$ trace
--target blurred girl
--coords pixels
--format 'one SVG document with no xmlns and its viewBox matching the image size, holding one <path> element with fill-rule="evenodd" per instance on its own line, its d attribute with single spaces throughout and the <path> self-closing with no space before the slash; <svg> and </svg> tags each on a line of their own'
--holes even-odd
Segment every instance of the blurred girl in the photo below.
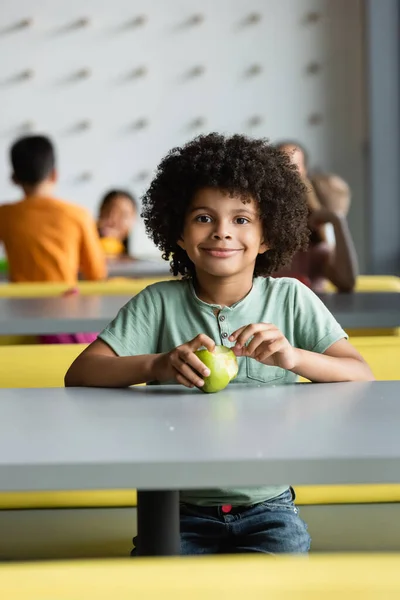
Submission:
<svg viewBox="0 0 400 600">
<path fill-rule="evenodd" d="M 137 204 L 135 199 L 128 191 L 116 189 L 108 192 L 101 201 L 99 212 L 98 225 L 98 229 L 105 254 L 109 257 L 125 257 L 129 256 L 129 237 L 137 218 L 138 210 Z"/>
</svg>

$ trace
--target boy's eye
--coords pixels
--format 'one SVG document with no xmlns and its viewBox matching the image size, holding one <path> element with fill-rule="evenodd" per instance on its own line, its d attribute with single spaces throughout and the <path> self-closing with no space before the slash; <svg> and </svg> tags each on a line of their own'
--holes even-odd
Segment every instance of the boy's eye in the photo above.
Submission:
<svg viewBox="0 0 400 600">
<path fill-rule="evenodd" d="M 243 217 L 238 217 L 234 220 L 238 223 L 236 224 L 243 225 L 249 223 L 249 220 Z"/>
<path fill-rule="evenodd" d="M 196 217 L 196 221 L 202 223 L 210 223 L 212 219 L 211 218 L 210 216 L 206 215 L 200 215 Z"/>
</svg>

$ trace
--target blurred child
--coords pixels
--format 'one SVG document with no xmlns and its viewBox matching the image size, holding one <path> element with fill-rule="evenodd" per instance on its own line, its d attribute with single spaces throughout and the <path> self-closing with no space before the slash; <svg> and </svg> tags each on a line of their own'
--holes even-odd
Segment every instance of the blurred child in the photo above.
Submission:
<svg viewBox="0 0 400 600">
<path fill-rule="evenodd" d="M 279 271 L 275 276 L 292 276 L 299 279 L 311 287 L 316 292 L 324 292 L 326 280 L 330 281 L 340 292 L 351 292 L 354 288 L 358 271 L 357 256 L 346 219 L 350 204 L 350 189 L 346 182 L 335 174 L 317 174 L 311 177 L 308 171 L 308 159 L 306 151 L 300 144 L 293 142 L 282 142 L 276 146 L 286 154 L 297 168 L 306 187 L 306 198 L 309 211 L 309 225 L 311 232 L 310 243 L 307 251 L 297 253 L 293 258 L 291 265 Z"/>
<path fill-rule="evenodd" d="M 135 198 L 128 191 L 116 189 L 108 192 L 102 200 L 99 211 L 98 228 L 103 249 L 107 257 L 125 257 L 129 256 L 129 236 L 137 219 L 138 209 Z"/>
<path fill-rule="evenodd" d="M 21 138 L 12 145 L 10 155 L 12 167 L 12 181 L 22 189 L 23 197 L 20 201 L 0 206 L 0 241 L 4 244 L 9 266 L 9 280 L 13 282 L 67 282 L 73 284 L 77 281 L 80 271 L 87 280 L 100 280 L 106 277 L 106 265 L 95 223 L 89 214 L 84 208 L 55 199 L 55 188 L 58 178 L 55 161 L 55 153 L 52 143 L 47 137 L 34 135 Z"/>
</svg>

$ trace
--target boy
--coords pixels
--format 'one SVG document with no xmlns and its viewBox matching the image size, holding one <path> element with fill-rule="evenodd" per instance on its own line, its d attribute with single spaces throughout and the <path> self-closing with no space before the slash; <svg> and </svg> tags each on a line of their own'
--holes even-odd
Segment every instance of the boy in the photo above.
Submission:
<svg viewBox="0 0 400 600">
<path fill-rule="evenodd" d="M 194 353 L 201 345 L 212 351 L 216 343 L 232 347 L 238 358 L 239 372 L 235 382 L 251 384 L 286 383 L 296 381 L 298 375 L 321 382 L 372 380 L 371 371 L 358 353 L 349 343 L 343 330 L 313 292 L 294 279 L 274 279 L 266 276 L 290 260 L 294 253 L 306 246 L 308 235 L 304 188 L 297 170 L 287 156 L 262 140 L 254 140 L 238 135 L 227 138 L 217 134 L 209 134 L 171 151 L 162 162 L 144 198 L 144 218 L 147 231 L 168 260 L 172 255 L 172 272 L 183 276 L 183 280 L 163 282 L 150 286 L 131 300 L 91 346 L 80 355 L 69 369 L 65 380 L 66 386 L 128 386 L 141 383 L 179 383 L 190 388 L 202 386 L 208 371 Z M 253 489 L 190 490 L 181 492 L 181 554 L 200 554 L 225 552 L 306 553 L 309 548 L 309 536 L 294 504 L 294 493 L 290 487 L 269 485 Z"/>
<path fill-rule="evenodd" d="M 57 178 L 53 145 L 48 138 L 41 136 L 26 136 L 14 143 L 11 149 L 12 179 L 15 184 L 21 187 L 25 197 L 18 203 L 0 205 L 0 242 L 4 243 L 9 265 L 9 279 L 13 282 L 65 282 L 73 284 L 77 281 L 79 270 L 88 280 L 100 280 L 106 277 L 106 263 L 94 221 L 83 208 L 65 203 L 54 198 L 54 190 Z"/>
</svg>

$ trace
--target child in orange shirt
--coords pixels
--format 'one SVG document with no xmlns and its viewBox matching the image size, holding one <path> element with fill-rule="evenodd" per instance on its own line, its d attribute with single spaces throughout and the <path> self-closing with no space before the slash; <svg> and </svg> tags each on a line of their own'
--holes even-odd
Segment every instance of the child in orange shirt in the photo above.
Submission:
<svg viewBox="0 0 400 600">
<path fill-rule="evenodd" d="M 27 136 L 16 141 L 11 148 L 12 181 L 23 189 L 24 196 L 21 201 L 10 204 L 0 205 L 0 241 L 4 244 L 9 266 L 9 280 L 13 282 L 64 282 L 75 284 L 80 271 L 87 280 L 100 280 L 106 277 L 106 264 L 95 222 L 84 208 L 54 198 L 54 191 L 57 180 L 54 149 L 50 140 L 43 136 Z"/>
<path fill-rule="evenodd" d="M 106 264 L 95 222 L 85 209 L 54 198 L 54 191 L 57 180 L 54 149 L 50 140 L 43 136 L 27 136 L 16 141 L 11 148 L 12 179 L 15 184 L 22 188 L 24 196 L 21 201 L 11 204 L 0 205 L 0 241 L 4 244 L 9 266 L 9 280 L 13 282 L 65 282 L 73 285 L 77 282 L 79 271 L 87 280 L 100 280 L 106 278 Z M 40 340 L 45 343 L 88 343 L 96 339 L 97 334 L 83 333 L 46 336 L 40 336 Z"/>
</svg>

